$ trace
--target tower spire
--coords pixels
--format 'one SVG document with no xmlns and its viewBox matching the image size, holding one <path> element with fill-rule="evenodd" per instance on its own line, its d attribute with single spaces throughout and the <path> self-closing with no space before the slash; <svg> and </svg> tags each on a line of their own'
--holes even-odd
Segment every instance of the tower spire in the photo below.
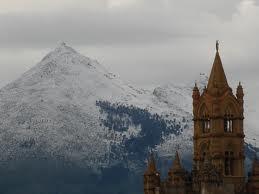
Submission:
<svg viewBox="0 0 259 194">
<path fill-rule="evenodd" d="M 156 173 L 157 170 L 156 167 L 154 156 L 153 152 L 152 152 L 148 161 L 148 166 L 146 172 L 146 174 L 152 173 L 150 174 L 155 173 Z"/>
<path fill-rule="evenodd" d="M 183 169 L 181 165 L 180 158 L 178 151 L 176 151 L 175 156 L 175 158 L 173 162 L 172 168 L 170 169 L 172 172 L 176 172 L 184 170 Z"/>
<path fill-rule="evenodd" d="M 207 87 L 208 92 L 212 94 L 222 93 L 229 89 L 229 87 L 226 76 L 224 70 L 219 53 L 219 41 L 216 41 L 216 54 L 213 65 L 210 75 Z"/>
</svg>

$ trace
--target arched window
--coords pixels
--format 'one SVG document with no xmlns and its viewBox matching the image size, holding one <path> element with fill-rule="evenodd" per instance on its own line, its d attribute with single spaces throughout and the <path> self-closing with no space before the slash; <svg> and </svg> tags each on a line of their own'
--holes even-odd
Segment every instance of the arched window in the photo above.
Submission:
<svg viewBox="0 0 259 194">
<path fill-rule="evenodd" d="M 234 157 L 234 153 L 231 151 L 226 151 L 225 154 L 225 175 L 228 176 L 233 176 L 233 169 Z"/>
<path fill-rule="evenodd" d="M 203 104 L 199 112 L 200 119 L 201 131 L 202 133 L 206 133 L 210 132 L 211 124 L 209 114 L 205 104 Z"/>
<path fill-rule="evenodd" d="M 230 109 L 228 109 L 225 111 L 224 120 L 224 131 L 228 133 L 232 133 L 233 131 L 234 122 L 233 115 Z"/>
<path fill-rule="evenodd" d="M 204 114 L 201 120 L 202 128 L 202 132 L 205 133 L 209 133 L 210 131 L 210 119 L 208 115 Z"/>
<path fill-rule="evenodd" d="M 229 118 L 224 118 L 224 131 L 230 133 L 234 132 L 233 131 L 233 119 Z"/>
</svg>

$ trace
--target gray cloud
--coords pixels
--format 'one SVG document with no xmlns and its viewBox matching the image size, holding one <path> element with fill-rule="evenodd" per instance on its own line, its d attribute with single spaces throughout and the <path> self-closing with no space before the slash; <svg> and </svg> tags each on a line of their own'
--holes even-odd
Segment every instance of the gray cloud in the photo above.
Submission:
<svg viewBox="0 0 259 194">
<path fill-rule="evenodd" d="M 21 12 L 11 12 L 0 15 L 0 25 L 3 30 L 0 31 L 0 47 L 45 47 L 61 40 L 67 40 L 76 45 L 103 44 L 101 45 L 120 44 L 137 44 L 161 42 L 176 38 L 188 37 L 195 38 L 205 36 L 211 28 L 211 23 L 215 18 L 224 19 L 231 18 L 233 14 L 237 12 L 237 8 L 241 0 L 230 0 L 226 1 L 222 0 L 215 1 L 201 0 L 192 1 L 186 0 L 163 0 L 159 1 L 155 0 L 140 0 L 125 7 L 106 8 L 113 2 L 134 2 L 134 0 L 111 0 L 101 1 L 97 4 L 92 1 L 80 1 L 72 5 L 64 3 L 64 8 L 60 11 L 59 4 L 54 4 L 48 13 L 47 7 L 41 11 L 33 12 L 33 8 L 37 9 L 36 4 Z M 90 6 L 94 6 L 92 10 Z"/>
<path fill-rule="evenodd" d="M 121 75 L 125 79 L 138 84 L 157 84 L 172 81 L 182 81 L 189 77 L 197 75 L 201 71 L 209 72 L 214 55 L 214 45 L 215 39 L 220 39 L 222 56 L 227 72 L 235 72 L 240 75 L 239 71 L 245 72 L 244 64 L 255 72 L 259 61 L 257 53 L 259 26 L 256 25 L 259 14 L 259 8 L 256 3 L 250 0 L 197 0 L 193 1 L 183 0 L 107 0 L 98 1 L 88 0 L 79 0 L 74 3 L 68 0 L 56 1 L 52 4 L 49 0 L 40 0 L 36 2 L 32 0 L 26 0 L 29 6 L 10 4 L 6 3 L 4 7 L 11 9 L 0 10 L 0 49 L 5 52 L 0 52 L 0 68 L 13 67 L 10 71 L 3 71 L 0 75 L 3 84 L 16 77 L 34 64 L 59 42 L 65 41 L 86 55 L 95 58 L 108 66 L 112 71 Z M 247 71 L 246 78 L 250 78 Z M 147 76 L 147 69 L 150 69 Z"/>
<path fill-rule="evenodd" d="M 82 14 L 60 15 L 52 15 L 48 16 L 44 15 L 32 15 L 28 14 L 22 15 L 7 14 L 0 17 L 0 25 L 6 30 L 0 31 L 0 37 L 1 47 L 45 47 L 50 44 L 62 40 L 68 40 L 74 44 L 80 45 L 99 44 L 105 45 L 108 44 L 136 44 L 160 42 L 175 38 L 188 37 L 203 36 L 201 32 L 184 31 L 178 25 L 175 20 L 168 17 L 157 17 L 148 13 L 145 19 L 138 13 L 131 15 L 126 15 L 121 13 L 113 14 L 109 14 L 99 13 L 101 14 L 86 15 Z"/>
</svg>

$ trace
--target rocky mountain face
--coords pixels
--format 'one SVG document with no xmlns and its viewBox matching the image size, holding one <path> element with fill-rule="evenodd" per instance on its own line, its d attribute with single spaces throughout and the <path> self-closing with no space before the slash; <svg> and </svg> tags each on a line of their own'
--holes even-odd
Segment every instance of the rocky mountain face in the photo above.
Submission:
<svg viewBox="0 0 259 194">
<path fill-rule="evenodd" d="M 142 176 L 146 163 L 146 159 L 151 150 L 155 151 L 162 174 L 165 174 L 171 163 L 175 150 L 180 150 L 186 168 L 190 169 L 192 161 L 192 101 L 191 97 L 193 84 L 178 85 L 170 84 L 156 88 L 152 91 L 139 89 L 125 83 L 116 76 L 108 71 L 96 61 L 83 56 L 65 44 L 61 45 L 46 56 L 33 68 L 16 80 L 0 90 L 0 189 L 2 194 L 12 193 L 27 194 L 48 193 L 77 194 L 108 193 L 114 194 L 121 193 L 142 193 Z M 201 88 L 207 83 L 207 77 L 201 74 L 197 81 Z M 250 144 L 247 148 L 248 157 L 255 150 Z"/>
</svg>

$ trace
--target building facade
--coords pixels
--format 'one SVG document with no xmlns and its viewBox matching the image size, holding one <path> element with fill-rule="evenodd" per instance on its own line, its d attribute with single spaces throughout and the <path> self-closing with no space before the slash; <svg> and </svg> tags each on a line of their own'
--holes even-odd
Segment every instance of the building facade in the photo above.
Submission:
<svg viewBox="0 0 259 194">
<path fill-rule="evenodd" d="M 155 166 L 155 161 L 153 155 L 149 161 L 149 167 L 152 163 L 152 168 L 148 168 L 144 175 L 144 194 L 187 194 L 191 193 L 204 194 L 224 193 L 233 194 L 245 193 L 250 194 L 259 194 L 259 161 L 255 158 L 252 171 L 246 183 L 245 169 L 244 138 L 245 137 L 243 125 L 244 117 L 244 95 L 241 83 L 237 86 L 236 93 L 234 94 L 228 83 L 223 67 L 219 52 L 219 46 L 217 41 L 216 46 L 216 54 L 210 75 L 207 85 L 201 94 L 196 83 L 193 89 L 193 120 L 194 124 L 193 145 L 193 163 L 192 172 L 188 173 L 181 165 L 179 154 L 177 152 L 172 167 L 169 171 L 166 181 L 160 181 L 160 175 Z"/>
</svg>

